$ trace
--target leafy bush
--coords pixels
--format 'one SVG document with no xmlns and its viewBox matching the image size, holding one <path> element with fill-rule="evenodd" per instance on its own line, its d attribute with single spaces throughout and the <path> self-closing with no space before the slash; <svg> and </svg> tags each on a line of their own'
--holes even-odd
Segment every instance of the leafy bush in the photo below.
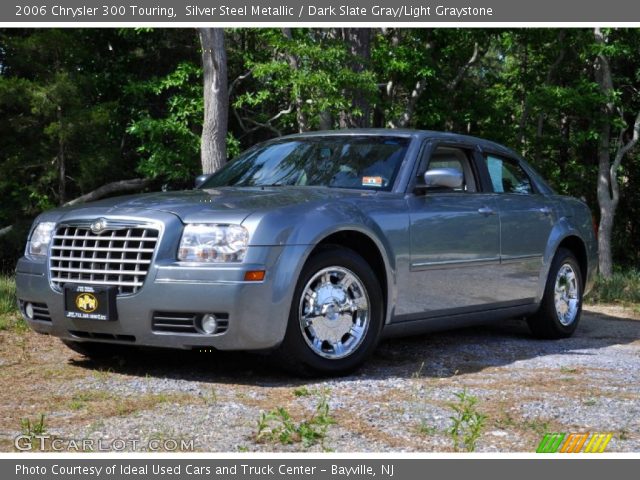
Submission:
<svg viewBox="0 0 640 480">
<path fill-rule="evenodd" d="M 626 271 L 618 271 L 614 273 L 611 279 L 598 278 L 593 289 L 587 298 L 590 303 L 627 303 L 640 304 L 640 271 L 636 270 L 628 270 Z"/>
</svg>

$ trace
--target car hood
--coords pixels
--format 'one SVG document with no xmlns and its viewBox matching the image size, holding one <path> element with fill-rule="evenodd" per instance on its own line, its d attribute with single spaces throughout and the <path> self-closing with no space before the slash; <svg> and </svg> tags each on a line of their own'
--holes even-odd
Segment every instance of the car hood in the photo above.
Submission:
<svg viewBox="0 0 640 480">
<path fill-rule="evenodd" d="M 166 212 L 176 215 L 184 222 L 204 222 L 209 221 L 239 223 L 254 212 L 280 208 L 296 204 L 374 195 L 377 192 L 332 189 L 319 187 L 226 187 L 217 189 L 208 189 L 173 192 L 163 192 L 116 197 L 90 203 L 85 205 L 65 208 L 67 215 L 71 212 L 76 213 L 85 208 L 93 210 L 100 209 L 106 214 L 125 214 L 138 210 L 152 210 Z"/>
</svg>

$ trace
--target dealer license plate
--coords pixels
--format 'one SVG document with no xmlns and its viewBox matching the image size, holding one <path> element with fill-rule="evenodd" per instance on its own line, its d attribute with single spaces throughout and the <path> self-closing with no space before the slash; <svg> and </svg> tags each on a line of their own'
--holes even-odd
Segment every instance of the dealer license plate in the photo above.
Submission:
<svg viewBox="0 0 640 480">
<path fill-rule="evenodd" d="M 108 321 L 117 319 L 116 304 L 116 295 L 117 291 L 116 287 L 91 286 L 79 285 L 64 285 L 65 317 L 70 318 Z"/>
</svg>

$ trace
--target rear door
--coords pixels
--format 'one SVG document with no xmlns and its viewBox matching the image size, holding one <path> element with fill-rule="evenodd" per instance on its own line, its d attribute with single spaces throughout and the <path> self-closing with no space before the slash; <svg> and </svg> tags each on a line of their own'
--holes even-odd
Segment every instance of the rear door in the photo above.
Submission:
<svg viewBox="0 0 640 480">
<path fill-rule="evenodd" d="M 495 195 L 501 226 L 501 281 L 500 295 L 504 301 L 517 301 L 524 304 L 533 300 L 537 294 L 540 271 L 542 267 L 543 256 L 556 216 L 552 203 L 543 195 L 536 191 L 535 185 L 517 159 L 486 152 L 483 158 Z"/>
<path fill-rule="evenodd" d="M 421 182 L 426 169 L 441 168 L 455 168 L 464 174 L 464 186 L 459 189 L 428 190 L 407 196 L 410 219 L 410 265 L 409 280 L 399 292 L 396 314 L 401 319 L 424 318 L 479 309 L 495 302 L 499 276 L 499 221 L 493 193 L 482 193 L 476 165 L 473 160 L 473 146 L 440 144 L 430 145 L 418 173 L 417 181 Z"/>
</svg>

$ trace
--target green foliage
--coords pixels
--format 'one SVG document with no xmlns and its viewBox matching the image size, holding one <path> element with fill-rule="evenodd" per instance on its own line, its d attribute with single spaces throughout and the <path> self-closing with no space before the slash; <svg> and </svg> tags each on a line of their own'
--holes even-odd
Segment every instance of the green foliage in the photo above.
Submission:
<svg viewBox="0 0 640 480">
<path fill-rule="evenodd" d="M 16 290 L 14 278 L 8 276 L 0 275 L 0 315 L 16 312 L 17 311 L 16 294 Z"/>
<path fill-rule="evenodd" d="M 293 392 L 296 397 L 304 397 L 309 396 L 312 394 L 311 393 L 307 387 L 299 387 L 301 388 L 294 389 L 294 391 Z"/>
<path fill-rule="evenodd" d="M 640 305 L 640 271 L 636 270 L 627 270 L 625 271 L 615 271 L 611 279 L 606 279 L 598 277 L 593 289 L 587 298 L 590 303 L 620 303 L 625 304 Z"/>
<path fill-rule="evenodd" d="M 301 442 L 306 449 L 318 443 L 323 446 L 329 426 L 335 423 L 329 412 L 328 396 L 324 392 L 320 397 L 316 410 L 312 417 L 299 422 L 295 422 L 288 411 L 283 407 L 278 407 L 269 412 L 262 412 L 257 424 L 256 442 L 278 442 L 285 445 Z"/>
<path fill-rule="evenodd" d="M 140 141 L 137 150 L 141 157 L 137 170 L 147 177 L 163 177 L 171 180 L 195 177 L 199 167 L 200 133 L 203 111 L 202 80 L 202 69 L 189 61 L 178 64 L 176 69 L 164 77 L 151 79 L 136 87 L 140 91 L 161 98 L 165 98 L 166 110 L 163 116 L 155 116 L 148 110 L 140 112 L 139 117 L 130 124 L 126 131 Z"/>
<path fill-rule="evenodd" d="M 33 421 L 28 418 L 22 418 L 20 422 L 21 431 L 22 435 L 28 436 L 29 438 L 33 439 L 37 436 L 45 435 L 47 432 L 45 421 L 45 415 L 42 413 L 38 419 Z"/>
<path fill-rule="evenodd" d="M 365 52 L 350 36 L 354 29 L 343 28 L 249 29 L 226 29 L 230 106 L 227 142 L 229 159 L 256 142 L 305 129 L 340 128 L 349 118 L 374 127 L 396 126 L 411 107 L 406 123 L 408 127 L 453 131 L 487 138 L 506 144 L 519 152 L 547 178 L 558 193 L 585 198 L 597 216 L 596 195 L 598 143 L 603 121 L 611 121 L 611 152 L 615 152 L 618 138 L 629 139 L 630 131 L 622 131 L 640 108 L 640 29 L 605 29 L 607 43 L 595 43 L 593 29 L 367 29 L 370 48 Z M 200 172 L 200 139 L 203 116 L 201 53 L 196 29 L 0 29 L 0 175 L 0 226 L 27 224 L 0 238 L 0 271 L 11 271 L 22 247 L 30 221 L 37 214 L 109 182 L 143 175 L 174 186 L 191 186 L 193 177 Z M 640 265 L 640 193 L 640 147 L 629 153 L 619 170 L 621 198 L 613 234 L 613 252 L 618 263 L 637 269 Z M 609 99 L 604 98 L 596 82 L 595 58 L 600 51 L 608 56 L 616 88 Z M 613 102 L 616 114 L 609 120 L 601 111 L 605 100 Z"/>
<path fill-rule="evenodd" d="M 455 394 L 457 401 L 448 403 L 448 407 L 453 411 L 453 415 L 448 418 L 453 422 L 448 432 L 452 441 L 454 451 L 460 451 L 462 447 L 466 452 L 471 452 L 475 451 L 477 441 L 481 434 L 485 424 L 487 417 L 477 411 L 477 397 L 470 395 L 465 390 Z"/>
<path fill-rule="evenodd" d="M 437 433 L 437 428 L 429 423 L 426 419 L 422 419 L 419 424 L 417 428 L 418 433 L 423 436 L 431 436 Z"/>
<path fill-rule="evenodd" d="M 22 334 L 28 331 L 28 326 L 18 311 L 17 305 L 15 279 L 11 276 L 0 274 L 0 331 L 7 330 Z M 18 340 L 23 342 L 23 339 Z"/>
<path fill-rule="evenodd" d="M 376 95 L 378 89 L 373 71 L 366 64 L 364 69 L 356 72 L 351 66 L 353 62 L 358 60 L 349 50 L 349 46 L 331 30 L 305 29 L 292 29 L 290 39 L 279 29 L 266 29 L 249 32 L 255 42 L 265 47 L 245 54 L 245 68 L 251 71 L 252 82 L 241 83 L 231 105 L 237 113 L 238 124 L 246 133 L 257 126 L 268 124 L 274 133 L 288 132 L 297 130 L 295 105 L 299 103 L 300 113 L 305 116 L 311 129 L 318 129 L 321 113 L 336 119 L 340 113 L 352 108 L 352 99 L 344 92 L 355 91 L 360 95 L 370 99 Z M 362 116 L 362 111 L 350 111 L 354 116 Z M 288 112 L 270 122 L 280 112 Z"/>
</svg>

